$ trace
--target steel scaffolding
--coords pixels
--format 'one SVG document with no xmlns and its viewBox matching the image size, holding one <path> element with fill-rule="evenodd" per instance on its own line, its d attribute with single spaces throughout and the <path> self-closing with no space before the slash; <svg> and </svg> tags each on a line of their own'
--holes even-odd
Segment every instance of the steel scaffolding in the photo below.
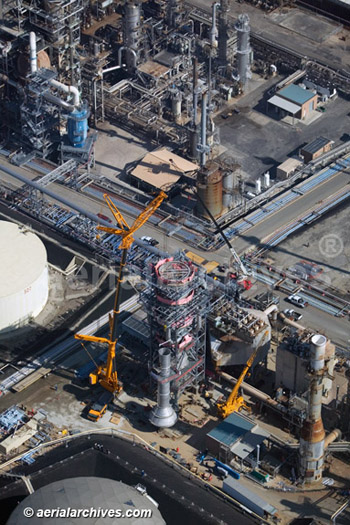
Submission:
<svg viewBox="0 0 350 525">
<path fill-rule="evenodd" d="M 159 347 L 165 347 L 171 351 L 171 391 L 176 405 L 181 394 L 185 389 L 198 385 L 204 379 L 205 371 L 206 329 L 206 318 L 209 307 L 209 297 L 206 285 L 206 279 L 204 271 L 196 267 L 181 253 L 171 258 L 160 260 L 154 257 L 150 259 L 146 265 L 145 279 L 147 284 L 145 291 L 141 295 L 141 299 L 148 313 L 148 319 L 151 334 L 150 341 L 149 368 L 151 377 L 157 375 Z"/>
</svg>

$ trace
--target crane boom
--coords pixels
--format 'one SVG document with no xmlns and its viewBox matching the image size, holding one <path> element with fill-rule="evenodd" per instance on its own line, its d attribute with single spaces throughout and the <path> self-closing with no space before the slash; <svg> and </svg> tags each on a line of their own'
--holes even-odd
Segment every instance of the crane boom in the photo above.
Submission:
<svg viewBox="0 0 350 525">
<path fill-rule="evenodd" d="M 247 276 L 251 275 L 251 271 L 246 268 L 241 259 L 235 250 L 221 227 L 218 223 L 215 218 L 210 211 L 197 192 L 197 196 L 203 206 L 213 222 L 224 241 L 226 243 L 233 258 L 239 274 L 239 280 L 248 284 Z M 245 286 L 247 289 L 251 286 L 251 282 L 249 286 Z"/>
<path fill-rule="evenodd" d="M 90 383 L 94 384 L 98 383 L 103 387 L 113 393 L 119 392 L 122 388 L 115 369 L 115 360 L 116 348 L 118 340 L 118 326 L 120 314 L 120 303 L 124 269 L 126 264 L 128 250 L 131 246 L 134 240 L 133 234 L 146 223 L 167 196 L 162 190 L 146 207 L 135 220 L 131 228 L 111 199 L 108 194 L 104 194 L 104 198 L 119 227 L 111 227 L 97 226 L 98 230 L 121 236 L 120 248 L 122 253 L 116 287 L 113 312 L 110 318 L 110 330 L 108 339 L 99 337 L 77 334 L 73 337 L 80 340 L 91 342 L 108 343 L 108 348 L 107 363 L 99 366 L 94 372 L 90 374 Z"/>
<path fill-rule="evenodd" d="M 226 402 L 220 402 L 217 404 L 218 414 L 220 417 L 225 418 L 231 413 L 236 411 L 240 411 L 242 407 L 249 409 L 244 400 L 243 396 L 239 396 L 239 390 L 242 384 L 254 361 L 259 350 L 259 347 L 257 347 L 248 359 L 240 376 L 239 377 Z"/>
</svg>

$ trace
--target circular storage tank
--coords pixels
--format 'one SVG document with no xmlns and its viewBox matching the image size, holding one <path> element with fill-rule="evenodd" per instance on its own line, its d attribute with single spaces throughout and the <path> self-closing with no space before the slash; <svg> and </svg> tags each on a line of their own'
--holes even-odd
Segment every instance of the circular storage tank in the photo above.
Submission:
<svg viewBox="0 0 350 525">
<path fill-rule="evenodd" d="M 75 477 L 54 482 L 37 490 L 32 494 L 26 497 L 15 509 L 8 520 L 6 525 L 23 525 L 32 523 L 46 525 L 84 523 L 88 524 L 97 523 L 114 525 L 135 525 L 139 524 L 166 525 L 154 501 L 149 496 L 141 494 L 138 490 L 121 482 L 105 478 L 93 477 Z M 27 508 L 33 509 L 34 513 L 41 509 L 59 509 L 64 510 L 71 508 L 71 517 L 46 517 L 34 516 L 30 520 L 24 512 Z M 92 516 L 84 515 L 78 518 L 72 514 L 73 509 L 83 509 L 88 513 L 92 509 L 96 511 L 120 510 L 124 516 L 126 512 L 134 511 L 133 517 Z M 152 516 L 148 517 L 135 516 L 143 509 L 148 510 Z"/>
<path fill-rule="evenodd" d="M 0 221 L 0 300 L 0 332 L 11 330 L 22 326 L 38 315 L 43 309 L 47 301 L 49 285 L 48 276 L 47 255 L 45 247 L 37 235 L 17 226 L 16 224 L 4 221 Z"/>
<path fill-rule="evenodd" d="M 230 208 L 232 205 L 232 201 L 233 201 L 231 193 L 228 193 L 224 192 L 223 195 L 223 208 L 226 209 Z"/>
<path fill-rule="evenodd" d="M 203 201 L 206 207 L 214 217 L 218 217 L 222 214 L 223 205 L 222 201 L 223 197 L 222 176 L 220 169 L 215 169 L 212 171 L 208 170 L 208 172 L 204 171 L 204 173 L 198 172 L 197 177 L 197 192 L 200 198 L 197 202 L 197 214 L 210 219 L 210 216 L 205 208 L 200 201 Z"/>
</svg>

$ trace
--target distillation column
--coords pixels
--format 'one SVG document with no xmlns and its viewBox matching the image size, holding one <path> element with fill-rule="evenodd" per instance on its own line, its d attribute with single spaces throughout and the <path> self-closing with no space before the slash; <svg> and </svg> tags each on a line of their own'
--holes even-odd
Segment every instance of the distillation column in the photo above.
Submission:
<svg viewBox="0 0 350 525">
<path fill-rule="evenodd" d="M 314 483 L 321 480 L 324 460 L 324 450 L 325 434 L 321 414 L 322 407 L 323 377 L 325 373 L 325 353 L 327 340 L 325 336 L 316 333 L 311 339 L 310 352 L 310 379 L 309 396 L 308 415 L 302 427 L 300 441 L 300 471 L 305 483 Z"/>
<path fill-rule="evenodd" d="M 237 32 L 237 67 L 238 79 L 240 83 L 242 91 L 244 91 L 247 81 L 251 78 L 250 63 L 251 50 L 250 45 L 250 31 L 249 18 L 247 14 L 240 14 L 235 25 L 235 28 Z"/>
<path fill-rule="evenodd" d="M 124 62 L 128 72 L 132 73 L 136 67 L 139 56 L 139 50 L 141 34 L 141 10 L 140 3 L 129 1 L 126 2 L 123 20 L 123 47 L 119 49 L 118 61 L 121 66 L 121 55 L 124 50 L 125 58 Z"/>
<path fill-rule="evenodd" d="M 220 3 L 219 17 L 218 30 L 218 59 L 221 65 L 226 66 L 227 64 L 227 52 L 228 30 L 228 0 L 221 0 Z"/>
</svg>

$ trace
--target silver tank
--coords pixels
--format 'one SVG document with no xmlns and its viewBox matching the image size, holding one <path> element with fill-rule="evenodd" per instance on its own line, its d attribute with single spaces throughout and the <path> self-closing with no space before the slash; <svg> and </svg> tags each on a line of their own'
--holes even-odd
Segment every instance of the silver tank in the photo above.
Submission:
<svg viewBox="0 0 350 525">
<path fill-rule="evenodd" d="M 232 201 L 233 203 L 232 194 L 230 193 L 225 193 L 224 191 L 223 195 L 223 199 L 222 201 L 223 207 L 224 209 L 232 207 Z"/>
<path fill-rule="evenodd" d="M 234 181 L 234 177 L 233 172 L 228 172 L 224 174 L 223 179 L 223 189 L 225 190 L 232 191 L 233 189 Z"/>
</svg>

